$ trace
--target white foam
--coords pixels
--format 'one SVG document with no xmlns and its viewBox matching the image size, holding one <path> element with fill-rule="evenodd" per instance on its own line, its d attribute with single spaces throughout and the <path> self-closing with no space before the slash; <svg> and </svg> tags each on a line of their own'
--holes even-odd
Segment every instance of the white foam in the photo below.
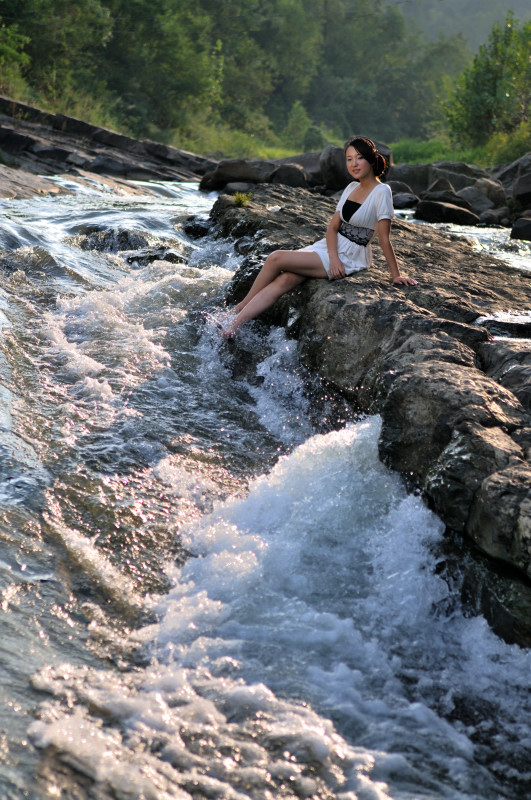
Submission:
<svg viewBox="0 0 531 800">
<path fill-rule="evenodd" d="M 263 797 L 291 785 L 301 797 L 329 792 L 346 800 L 401 798 L 497 798 L 496 786 L 476 760 L 471 728 L 449 724 L 438 708 L 451 708 L 452 692 L 494 703 L 502 681 L 511 682 L 520 669 L 519 689 L 527 691 L 530 656 L 519 656 L 493 636 L 483 622 L 435 613 L 448 596 L 447 584 L 435 574 L 434 549 L 442 536 L 442 525 L 416 497 L 406 495 L 398 477 L 388 472 L 377 459 L 378 418 L 338 432 L 311 438 L 251 485 L 247 498 L 228 501 L 183 530 L 183 542 L 194 554 L 182 568 L 172 570 L 173 589 L 153 606 L 160 620 L 136 632 L 132 638 L 152 651 L 151 666 L 128 676 L 65 668 L 36 675 L 36 684 L 59 699 L 68 697 L 76 712 L 65 727 L 60 722 L 66 711 L 55 705 L 52 717 L 31 727 L 37 745 L 55 744 L 97 781 L 113 788 L 133 750 L 142 742 L 144 770 L 154 797 L 162 797 L 172 783 L 189 793 L 192 773 L 198 791 L 214 791 L 220 798 Z M 177 494 L 190 490 L 189 478 L 171 460 L 160 463 L 157 476 Z M 98 709 L 109 722 L 103 731 L 96 716 L 79 713 L 79 706 Z M 96 763 L 107 746 L 110 768 L 100 774 Z M 92 744 L 85 750 L 79 745 L 84 736 Z M 113 743 L 120 729 L 120 749 Z"/>
</svg>

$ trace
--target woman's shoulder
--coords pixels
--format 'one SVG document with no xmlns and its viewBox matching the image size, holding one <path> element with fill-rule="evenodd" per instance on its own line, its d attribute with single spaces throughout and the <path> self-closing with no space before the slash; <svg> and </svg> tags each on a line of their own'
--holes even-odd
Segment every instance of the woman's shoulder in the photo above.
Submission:
<svg viewBox="0 0 531 800">
<path fill-rule="evenodd" d="M 345 188 L 342 193 L 342 197 L 347 196 L 347 197 L 353 192 L 355 188 L 359 186 L 359 184 L 357 181 L 353 181 L 348 184 Z"/>
</svg>

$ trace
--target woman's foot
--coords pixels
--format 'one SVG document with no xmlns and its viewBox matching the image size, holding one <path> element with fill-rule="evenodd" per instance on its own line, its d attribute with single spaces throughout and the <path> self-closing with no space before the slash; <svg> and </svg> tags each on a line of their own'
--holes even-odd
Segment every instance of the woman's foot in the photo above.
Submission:
<svg viewBox="0 0 531 800">
<path fill-rule="evenodd" d="M 237 328 L 234 328 L 234 310 L 230 310 L 223 320 L 217 319 L 214 320 L 216 327 L 218 329 L 220 337 L 226 340 L 230 340 L 234 338 L 236 333 Z"/>
</svg>

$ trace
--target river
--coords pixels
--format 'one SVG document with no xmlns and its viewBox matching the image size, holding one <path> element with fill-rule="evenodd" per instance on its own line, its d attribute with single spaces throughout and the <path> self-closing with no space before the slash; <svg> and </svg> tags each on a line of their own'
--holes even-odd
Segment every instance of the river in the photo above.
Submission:
<svg viewBox="0 0 531 800">
<path fill-rule="evenodd" d="M 191 241 L 182 228 L 188 214 L 207 214 L 214 199 L 190 184 L 151 185 L 158 195 L 121 196 L 95 184 L 68 196 L 3 201 L 0 228 L 0 327 L 0 599 L 1 648 L 0 695 L 0 797 L 4 800 L 59 798 L 110 800 L 333 798 L 340 800 L 520 800 L 531 793 L 531 653 L 497 639 L 481 616 L 464 613 L 458 588 L 443 578 L 443 523 L 377 459 L 379 417 L 343 418 L 316 380 L 299 366 L 293 345 L 280 330 L 247 329 L 240 346 L 254 358 L 252 369 L 235 376 L 238 348 L 221 340 L 215 327 L 224 288 L 239 261 L 229 244 L 207 238 Z M 143 258 L 143 249 L 160 245 L 171 248 L 171 261 Z"/>
</svg>

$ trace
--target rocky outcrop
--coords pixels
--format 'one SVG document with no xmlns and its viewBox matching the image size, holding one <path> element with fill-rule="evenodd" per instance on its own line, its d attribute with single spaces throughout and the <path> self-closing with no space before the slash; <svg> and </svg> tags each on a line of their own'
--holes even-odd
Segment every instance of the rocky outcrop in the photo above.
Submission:
<svg viewBox="0 0 531 800">
<path fill-rule="evenodd" d="M 343 147 L 329 145 L 321 151 L 271 161 L 239 159 L 212 160 L 159 142 L 140 140 L 61 114 L 49 114 L 29 105 L 0 96 L 0 160 L 5 163 L 1 170 L 0 197 L 27 197 L 37 193 L 69 194 L 76 182 L 89 186 L 94 178 L 121 193 L 138 193 L 133 181 L 199 180 L 203 190 L 247 193 L 262 182 L 307 189 L 331 197 L 351 181 L 345 166 Z M 392 184 L 396 209 L 415 209 L 416 217 L 426 221 L 475 225 L 515 225 L 514 238 L 529 239 L 529 227 L 518 218 L 526 219 L 526 210 L 531 209 L 531 154 L 499 169 L 486 170 L 461 162 L 444 161 L 421 165 L 393 164 L 393 154 L 389 147 L 378 142 L 379 149 L 387 157 L 390 167 L 384 178 Z M 156 193 L 156 188 L 143 186 L 142 193 Z"/>
<path fill-rule="evenodd" d="M 131 181 L 197 180 L 208 170 L 215 166 L 215 161 L 160 143 L 147 140 L 137 140 L 119 133 L 62 114 L 48 114 L 34 107 L 0 96 L 0 150 L 4 164 L 1 168 L 0 198 L 27 197 L 37 193 L 67 194 L 71 192 L 68 181 L 88 185 L 96 174 L 100 182 L 121 192 L 140 193 Z M 59 182 L 50 176 L 63 176 L 66 180 Z M 146 187 L 142 187 L 143 195 L 151 191 Z"/>
<path fill-rule="evenodd" d="M 392 150 L 378 142 L 381 152 L 385 154 L 391 165 L 384 178 L 391 185 L 396 210 L 414 209 L 415 216 L 423 221 L 469 225 L 499 225 L 510 226 L 518 217 L 519 212 L 524 218 L 527 206 L 531 207 L 526 188 L 531 180 L 531 156 L 522 158 L 510 170 L 511 179 L 503 172 L 504 182 L 491 171 L 461 162 L 444 161 L 420 165 L 392 164 Z M 307 188 L 316 193 L 333 196 L 343 189 L 351 179 L 346 169 L 343 149 L 329 144 L 322 152 L 292 157 L 281 162 L 251 161 L 243 159 L 228 159 L 219 163 L 214 170 L 207 172 L 201 180 L 201 188 L 221 190 L 231 193 L 238 191 L 249 192 L 259 183 L 275 183 L 295 187 Z M 528 238 L 528 227 L 519 222 L 514 233 L 515 238 Z"/>
<path fill-rule="evenodd" d="M 451 530 L 466 536 L 488 556 L 504 561 L 531 579 L 531 410 L 530 405 L 531 349 L 526 341 L 495 341 L 482 321 L 503 311 L 526 312 L 531 304 L 531 286 L 526 274 L 476 252 L 465 239 L 396 219 L 393 236 L 398 259 L 419 282 L 418 287 L 393 287 L 386 264 L 376 245 L 374 267 L 340 282 L 308 281 L 296 292 L 284 297 L 266 319 L 285 326 L 297 338 L 301 361 L 365 413 L 380 412 L 383 422 L 380 445 L 381 459 L 404 475 L 411 487 L 420 490 Z M 220 196 L 210 216 L 215 233 L 235 239 L 236 249 L 248 254 L 228 290 L 228 302 L 237 301 L 247 290 L 266 253 L 274 249 L 304 246 L 322 235 L 334 206 L 333 200 L 303 192 L 265 185 L 257 187 L 247 208 L 237 208 L 228 196 Z"/>
<path fill-rule="evenodd" d="M 493 226 L 497 225 L 514 226 L 514 238 L 530 239 L 527 226 L 520 222 L 519 215 L 525 219 L 527 209 L 531 209 L 531 154 L 527 154 L 510 165 L 487 170 L 460 162 L 440 162 L 418 165 L 400 164 L 392 166 L 389 175 L 390 182 L 408 186 L 408 190 L 402 189 L 395 195 L 395 207 L 399 209 L 412 208 L 419 219 L 432 222 L 452 222 L 459 224 Z M 468 218 L 453 208 L 466 207 L 475 216 Z M 445 186 L 445 197 L 436 197 L 435 193 L 441 185 Z M 412 194 L 408 199 L 404 192 Z"/>
</svg>

